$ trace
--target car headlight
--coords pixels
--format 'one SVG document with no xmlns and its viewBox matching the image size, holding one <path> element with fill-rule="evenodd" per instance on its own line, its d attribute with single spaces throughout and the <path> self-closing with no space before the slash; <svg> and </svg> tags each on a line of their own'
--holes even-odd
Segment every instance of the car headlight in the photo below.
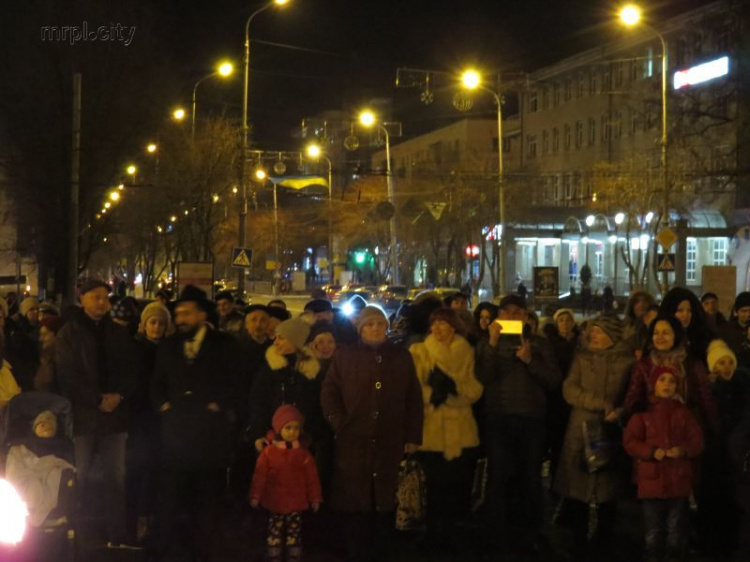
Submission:
<svg viewBox="0 0 750 562">
<path fill-rule="evenodd" d="M 350 302 L 347 302 L 342 305 L 342 312 L 347 316 L 352 316 L 355 312 L 355 310 L 353 306 Z"/>
<path fill-rule="evenodd" d="M 0 543 L 14 545 L 22 541 L 25 531 L 28 512 L 26 505 L 10 482 L 4 479 L 0 479 Z"/>
</svg>

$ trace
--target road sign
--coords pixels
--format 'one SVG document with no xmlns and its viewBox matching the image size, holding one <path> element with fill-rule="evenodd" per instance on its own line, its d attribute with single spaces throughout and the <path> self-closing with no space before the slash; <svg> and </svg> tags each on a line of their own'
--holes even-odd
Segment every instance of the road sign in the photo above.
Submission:
<svg viewBox="0 0 750 562">
<path fill-rule="evenodd" d="M 240 268 L 250 268 L 252 259 L 252 249 L 250 248 L 234 247 L 232 254 L 232 266 Z"/>
<path fill-rule="evenodd" d="M 668 250 L 677 242 L 678 238 L 674 231 L 668 227 L 664 227 L 655 237 L 657 241 L 662 247 L 664 250 Z"/>
<path fill-rule="evenodd" d="M 659 253 L 658 256 L 658 270 L 661 271 L 667 271 L 665 272 L 675 271 L 676 254 L 672 253 L 664 254 Z"/>
<path fill-rule="evenodd" d="M 439 220 L 447 204 L 443 202 L 426 202 L 425 204 L 428 209 L 434 218 L 435 220 Z"/>
</svg>

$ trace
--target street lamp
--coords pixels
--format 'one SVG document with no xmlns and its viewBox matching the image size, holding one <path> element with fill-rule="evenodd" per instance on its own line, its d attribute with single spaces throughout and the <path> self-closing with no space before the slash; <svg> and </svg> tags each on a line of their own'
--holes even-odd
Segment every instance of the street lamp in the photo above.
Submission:
<svg viewBox="0 0 750 562">
<path fill-rule="evenodd" d="M 156 152 L 158 147 L 157 146 L 155 143 L 149 143 L 146 148 L 146 151 L 151 154 L 155 153 Z"/>
<path fill-rule="evenodd" d="M 218 66 L 216 71 L 207 75 L 206 75 L 197 81 L 193 89 L 192 98 L 191 132 L 191 137 L 194 141 L 195 133 L 195 129 L 197 105 L 197 88 L 203 81 L 216 76 L 224 77 L 225 78 L 232 75 L 234 68 L 231 62 L 221 62 Z"/>
<path fill-rule="evenodd" d="M 658 38 L 661 44 L 662 50 L 661 89 L 662 121 L 661 152 L 661 165 L 663 197 L 663 207 L 662 211 L 664 226 L 669 226 L 670 222 L 669 210 L 670 204 L 670 198 L 668 178 L 668 155 L 667 150 L 668 146 L 667 127 L 667 83 L 668 61 L 668 50 L 666 42 L 662 34 L 657 30 L 643 22 L 641 9 L 636 4 L 628 4 L 619 11 L 619 18 L 622 24 L 628 27 L 642 26 Z M 664 272 L 662 278 L 662 296 L 668 289 L 668 273 Z"/>
<path fill-rule="evenodd" d="M 328 168 L 328 248 L 327 255 L 329 270 L 329 284 L 333 282 L 334 271 L 333 260 L 333 247 L 332 216 L 332 161 L 323 152 L 322 148 L 316 144 L 311 144 L 306 147 L 306 152 L 309 157 L 316 160 L 323 158 L 327 162 Z"/>
<path fill-rule="evenodd" d="M 120 200 L 121 196 L 119 192 L 117 191 L 113 191 L 109 193 L 109 198 L 112 202 L 116 202 Z"/>
<path fill-rule="evenodd" d="M 389 222 L 389 233 L 391 253 L 391 258 L 393 277 L 392 282 L 397 285 L 400 284 L 397 243 L 396 217 L 394 196 L 393 181 L 391 168 L 390 145 L 390 135 L 383 123 L 378 122 L 374 113 L 368 110 L 365 110 L 360 113 L 359 118 L 360 123 L 365 127 L 371 127 L 376 126 L 383 132 L 385 137 L 386 159 L 386 171 L 388 195 L 389 201 L 393 207 L 393 214 Z"/>
<path fill-rule="evenodd" d="M 468 90 L 474 90 L 479 89 L 489 93 L 493 96 L 497 107 L 498 155 L 498 198 L 500 229 L 498 235 L 499 250 L 498 269 L 498 283 L 500 296 L 505 294 L 506 282 L 506 231 L 504 185 L 503 179 L 502 132 L 502 101 L 499 92 L 491 89 L 482 84 L 482 78 L 478 71 L 472 69 L 468 69 L 462 73 L 461 78 L 462 87 Z"/>
<path fill-rule="evenodd" d="M 136 183 L 137 167 L 133 164 L 131 164 L 126 167 L 126 173 L 131 176 L 131 180 L 133 186 Z"/>
<path fill-rule="evenodd" d="M 252 21 L 257 15 L 275 6 L 283 6 L 289 2 L 289 0 L 271 0 L 251 14 L 246 21 L 244 29 L 244 73 L 243 88 L 242 111 L 242 159 L 241 174 L 242 194 L 243 198 L 239 218 L 239 229 L 238 244 L 241 248 L 245 246 L 245 229 L 248 204 L 247 191 L 247 182 L 245 178 L 245 169 L 246 157 L 248 149 L 248 135 L 249 131 L 248 114 L 249 72 L 250 45 L 249 34 L 249 28 Z M 243 268 L 238 268 L 238 289 L 241 295 L 244 291 L 245 273 Z"/>
<path fill-rule="evenodd" d="M 180 122 L 183 121 L 186 116 L 186 112 L 183 108 L 179 107 L 173 110 L 172 114 L 172 118 L 176 121 Z"/>
</svg>

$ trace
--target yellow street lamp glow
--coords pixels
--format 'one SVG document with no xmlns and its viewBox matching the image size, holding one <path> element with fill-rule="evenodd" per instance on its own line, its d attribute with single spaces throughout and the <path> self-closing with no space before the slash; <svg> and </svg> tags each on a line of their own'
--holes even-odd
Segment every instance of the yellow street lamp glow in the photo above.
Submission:
<svg viewBox="0 0 750 562">
<path fill-rule="evenodd" d="M 186 116 L 186 111 L 182 108 L 176 108 L 172 113 L 173 120 L 174 119 L 178 121 L 182 121 Z"/>
<path fill-rule="evenodd" d="M 123 185 L 122 183 L 117 186 L 118 191 L 119 190 L 124 190 L 124 184 Z"/>
<path fill-rule="evenodd" d="M 481 75 L 476 71 L 472 69 L 465 71 L 461 76 L 461 81 L 464 88 L 471 90 L 475 89 L 479 87 L 481 83 Z"/>
<path fill-rule="evenodd" d="M 288 0 L 274 0 L 274 3 L 279 6 L 282 6 L 288 3 L 290 1 Z"/>
<path fill-rule="evenodd" d="M 101 214 L 106 214 L 107 212 L 107 210 L 108 209 L 104 208 L 101 210 Z"/>
<path fill-rule="evenodd" d="M 131 164 L 132 165 L 128 165 L 126 169 L 127 174 L 131 175 L 135 175 L 137 171 L 137 167 L 136 166 Z"/>
<path fill-rule="evenodd" d="M 376 119 L 374 113 L 368 110 L 364 110 L 366 111 L 361 112 L 359 116 L 360 123 L 366 127 L 370 127 L 374 125 Z"/>
<path fill-rule="evenodd" d="M 148 153 L 152 153 L 156 152 L 157 148 L 157 145 L 153 143 L 151 143 L 147 145 L 146 149 Z"/>
<path fill-rule="evenodd" d="M 262 169 L 258 169 L 255 171 L 255 175 L 258 180 L 265 180 L 267 176 L 266 172 Z"/>
<path fill-rule="evenodd" d="M 161 226 L 157 226 L 156 229 L 160 234 L 161 232 L 162 234 L 163 230 Z"/>
<path fill-rule="evenodd" d="M 219 65 L 217 70 L 218 74 L 224 77 L 228 77 L 233 73 L 234 69 L 232 62 L 224 62 Z"/>
<path fill-rule="evenodd" d="M 117 202 L 121 197 L 120 193 L 117 191 L 112 191 L 109 195 L 109 199 L 114 202 Z"/>
<path fill-rule="evenodd" d="M 106 201 L 104 205 L 105 209 L 109 209 L 111 207 L 111 203 Z"/>
<path fill-rule="evenodd" d="M 186 211 L 185 209 L 184 214 L 186 217 L 189 213 L 189 211 L 187 210 Z"/>
<path fill-rule="evenodd" d="M 172 215 L 170 218 L 170 221 L 174 223 L 175 222 L 177 221 L 177 217 L 176 215 Z"/>
<path fill-rule="evenodd" d="M 316 144 L 311 144 L 306 147 L 306 152 L 309 157 L 316 159 L 320 157 L 322 153 L 321 147 Z"/>
<path fill-rule="evenodd" d="M 235 194 L 239 193 L 238 192 L 238 189 L 235 185 L 232 189 L 232 193 Z"/>
<path fill-rule="evenodd" d="M 219 195 L 218 194 L 214 194 L 212 197 L 213 204 L 214 203 L 218 203 L 220 199 Z"/>
<path fill-rule="evenodd" d="M 634 4 L 628 4 L 621 9 L 619 13 L 619 18 L 623 24 L 629 27 L 636 25 L 640 22 L 642 14 L 641 8 Z"/>
</svg>

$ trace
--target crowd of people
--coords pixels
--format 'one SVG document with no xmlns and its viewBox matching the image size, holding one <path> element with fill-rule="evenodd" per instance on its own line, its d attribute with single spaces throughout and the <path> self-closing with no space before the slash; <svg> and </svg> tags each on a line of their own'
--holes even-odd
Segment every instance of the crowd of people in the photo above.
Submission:
<svg viewBox="0 0 750 562">
<path fill-rule="evenodd" d="M 315 295 L 294 318 L 282 300 L 246 306 L 224 291 L 210 300 L 204 291 L 188 285 L 173 303 L 163 295 L 140 310 L 134 298 L 112 299 L 107 283 L 91 279 L 80 286 L 80 306 L 63 313 L 32 298 L 0 307 L 3 325 L 0 409 L 17 393 L 36 390 L 61 394 L 72 402 L 76 476 L 82 512 L 103 499 L 106 541 L 109 548 L 137 548 L 145 543 L 157 560 L 211 560 L 221 499 L 269 512 L 264 553 L 269 561 L 300 561 L 307 510 L 324 519 L 337 547 L 350 561 L 376 560 L 388 554 L 402 460 L 406 457 L 419 462 L 425 477 L 426 513 L 418 540 L 423 553 L 466 554 L 459 538 L 467 527 L 479 528 L 481 540 L 471 547 L 492 559 L 504 552 L 544 553 L 545 504 L 554 503 L 553 523 L 570 530 L 572 560 L 611 560 L 618 510 L 623 501 L 635 498 L 642 504 L 645 560 L 684 560 L 694 549 L 727 560 L 750 560 L 750 292 L 737 295 L 729 320 L 718 312 L 718 296 L 708 293 L 699 298 L 685 288 L 672 288 L 659 303 L 646 291 L 633 291 L 623 319 L 611 312 L 579 322 L 571 308 L 558 307 L 540 320 L 519 294 L 506 295 L 497 303 L 481 302 L 470 312 L 467 296 L 460 293 L 443 300 L 426 291 L 390 317 L 379 307 L 354 298 L 352 315 L 346 316 L 322 295 Z M 47 411 L 29 429 L 42 438 L 55 422 Z M 99 496 L 90 477 L 95 454 L 99 456 L 103 485 Z"/>
</svg>

